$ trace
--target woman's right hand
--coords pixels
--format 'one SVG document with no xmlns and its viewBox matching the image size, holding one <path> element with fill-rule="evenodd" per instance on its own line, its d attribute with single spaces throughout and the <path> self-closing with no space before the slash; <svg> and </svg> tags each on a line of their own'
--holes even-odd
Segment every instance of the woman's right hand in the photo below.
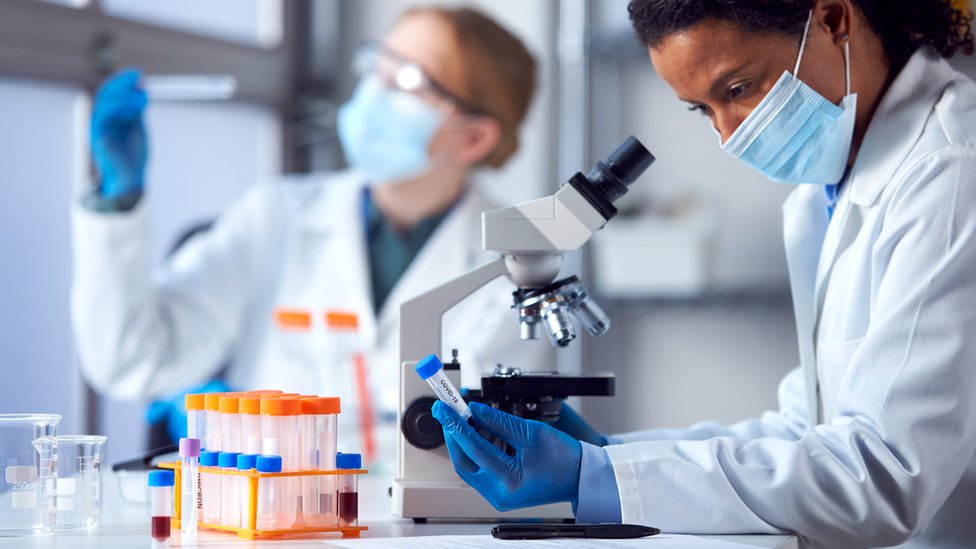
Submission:
<svg viewBox="0 0 976 549">
<path fill-rule="evenodd" d="M 607 437 L 595 429 L 572 408 L 567 403 L 563 402 L 559 418 L 551 426 L 581 441 L 600 446 L 606 446 L 609 442 Z"/>
<path fill-rule="evenodd" d="M 148 102 L 146 92 L 138 86 L 142 75 L 138 69 L 123 69 L 104 82 L 95 98 L 91 126 L 91 139 L 93 160 L 101 176 L 99 191 L 102 197 L 112 199 L 137 193 L 142 193 L 147 157 L 147 138 L 143 120 L 143 113 Z"/>
</svg>

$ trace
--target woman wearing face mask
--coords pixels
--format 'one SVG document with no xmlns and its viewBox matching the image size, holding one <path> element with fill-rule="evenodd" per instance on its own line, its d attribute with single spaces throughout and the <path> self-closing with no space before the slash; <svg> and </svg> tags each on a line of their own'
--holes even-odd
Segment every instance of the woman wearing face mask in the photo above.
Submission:
<svg viewBox="0 0 976 549">
<path fill-rule="evenodd" d="M 718 132 L 722 148 L 774 180 L 798 185 L 784 206 L 785 239 L 802 361 L 780 384 L 780 409 L 733 425 L 705 423 L 686 429 L 635 432 L 607 438 L 593 434 L 582 443 L 564 433 L 472 404 L 475 423 L 509 441 L 518 452 L 509 457 L 485 442 L 445 406 L 435 405 L 457 472 L 499 509 L 566 500 L 577 503 L 577 520 L 649 524 L 676 533 L 797 533 L 804 545 L 828 547 L 972 547 L 976 541 L 972 510 L 976 495 L 976 205 L 976 86 L 943 60 L 959 50 L 972 53 L 971 16 L 956 10 L 948 0 L 800 0 L 784 1 L 632 0 L 629 13 L 640 40 L 647 46 L 655 70 L 692 109 L 701 111 Z"/>
<path fill-rule="evenodd" d="M 254 189 L 224 214 L 210 231 L 193 239 L 153 278 L 142 186 L 146 149 L 141 116 L 147 100 L 135 71 L 122 72 L 104 85 L 95 103 L 92 130 L 94 156 L 102 177 L 99 185 L 74 210 L 75 270 L 73 313 L 83 373 L 97 389 L 117 396 L 140 397 L 178 390 L 211 378 L 225 362 L 229 364 L 226 382 L 235 389 L 271 388 L 344 397 L 339 433 L 352 436 L 357 430 L 353 370 L 331 349 L 322 324 L 327 310 L 356 313 L 360 343 L 365 348 L 372 405 L 381 418 L 395 415 L 398 396 L 398 316 L 400 303 L 492 259 L 481 250 L 480 212 L 494 208 L 469 180 L 474 169 L 501 167 L 518 150 L 518 129 L 529 107 L 535 80 L 535 62 L 522 43 L 492 20 L 470 8 L 417 8 L 404 13 L 382 43 L 361 48 L 354 61 L 359 86 L 338 112 L 339 140 L 352 169 L 341 173 L 319 174 Z M 511 308 L 510 287 L 500 280 L 449 312 L 444 324 L 444 348 L 459 347 L 465 383 L 477 384 L 482 370 L 498 361 L 534 365 L 548 353 L 544 345 L 521 344 Z M 312 369 L 296 366 L 283 338 L 275 338 L 274 310 L 295 307 L 311 312 L 315 340 L 298 349 Z M 378 433 L 380 452 L 391 456 L 396 438 Z"/>
</svg>

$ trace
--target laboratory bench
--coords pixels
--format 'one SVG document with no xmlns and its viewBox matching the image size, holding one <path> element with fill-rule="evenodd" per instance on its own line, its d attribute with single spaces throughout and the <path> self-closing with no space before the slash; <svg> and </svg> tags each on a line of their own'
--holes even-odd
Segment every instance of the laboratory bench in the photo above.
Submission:
<svg viewBox="0 0 976 549">
<path fill-rule="evenodd" d="M 103 486 L 104 505 L 101 526 L 93 531 L 78 531 L 58 530 L 53 536 L 27 537 L 0 537 L 0 548 L 30 549 L 34 548 L 82 549 L 91 548 L 110 549 L 135 547 L 147 549 L 150 545 L 149 504 L 130 503 L 123 500 L 116 475 L 109 472 L 105 475 Z M 425 523 L 416 523 L 408 519 L 400 519 L 391 515 L 388 488 L 391 478 L 367 475 L 360 478 L 360 524 L 369 528 L 362 535 L 362 540 L 424 536 L 488 535 L 495 522 L 469 523 L 432 521 Z M 230 534 L 201 530 L 194 544 L 180 544 L 178 528 L 174 528 L 171 547 L 192 546 L 210 548 L 271 547 L 283 549 L 312 546 L 329 547 L 331 541 L 342 539 L 336 536 L 322 535 L 301 539 L 246 540 Z M 706 539 L 719 539 L 754 547 L 784 549 L 797 549 L 797 542 L 794 536 L 702 536 Z M 655 547 L 650 536 L 648 547 Z"/>
</svg>

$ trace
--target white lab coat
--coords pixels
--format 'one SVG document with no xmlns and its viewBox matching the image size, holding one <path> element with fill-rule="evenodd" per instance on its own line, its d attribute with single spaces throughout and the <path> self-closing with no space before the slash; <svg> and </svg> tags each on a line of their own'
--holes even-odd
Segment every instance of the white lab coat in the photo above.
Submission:
<svg viewBox="0 0 976 549">
<path fill-rule="evenodd" d="M 399 381 L 399 304 L 494 258 L 481 249 L 480 213 L 493 207 L 475 185 L 471 187 L 433 233 L 386 300 L 378 316 L 374 314 L 362 205 L 363 179 L 351 172 L 314 175 L 255 187 L 220 217 L 211 230 L 190 240 L 175 257 L 153 273 L 145 208 L 140 206 L 130 213 L 98 213 L 76 204 L 73 210 L 75 266 L 72 306 L 77 346 L 84 375 L 97 390 L 121 397 L 145 397 L 188 388 L 212 377 L 225 362 L 230 364 L 227 382 L 236 389 L 276 388 L 295 392 L 342 396 L 339 438 L 358 443 L 350 434 L 356 431 L 358 403 L 348 362 L 336 361 L 334 349 L 339 340 L 322 337 L 310 345 L 276 333 L 272 311 L 279 306 L 311 310 L 315 332 L 324 335 L 322 316 L 326 310 L 352 311 L 359 316 L 360 343 L 365 347 L 373 405 L 380 416 L 390 419 L 397 409 Z M 546 341 L 519 342 L 517 317 L 511 308 L 511 283 L 501 278 L 464 301 L 445 316 L 442 354 L 460 348 L 464 385 L 479 387 L 479 373 L 499 363 L 539 369 L 550 355 Z M 311 373 L 288 358 L 296 345 L 320 366 Z M 378 442 L 381 456 L 393 456 L 395 441 L 389 429 Z"/>
<path fill-rule="evenodd" d="M 784 204 L 785 240 L 803 365 L 787 375 L 779 389 L 780 410 L 730 426 L 708 423 L 686 430 L 652 431 L 619 435 L 624 444 L 607 447 L 618 486 L 624 523 L 649 523 L 667 531 L 701 533 L 798 533 L 805 545 L 839 548 L 905 544 L 909 547 L 976 547 L 976 276 L 976 85 L 933 54 L 919 51 L 912 58 L 881 101 L 828 227 L 823 187 L 799 186 Z"/>
</svg>

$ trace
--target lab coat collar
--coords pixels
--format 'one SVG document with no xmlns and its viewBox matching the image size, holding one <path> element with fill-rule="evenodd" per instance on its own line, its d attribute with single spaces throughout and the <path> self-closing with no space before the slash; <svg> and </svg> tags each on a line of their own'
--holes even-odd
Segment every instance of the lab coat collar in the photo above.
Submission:
<svg viewBox="0 0 976 549">
<path fill-rule="evenodd" d="M 330 175 L 324 187 L 320 187 L 307 205 L 302 209 L 301 216 L 302 226 L 313 231 L 329 233 L 342 232 L 350 227 L 363 228 L 361 203 L 354 197 L 362 196 L 362 191 L 367 185 L 366 178 L 354 171 L 341 171 Z M 348 204 L 356 206 L 343 210 L 337 215 L 335 204 Z M 347 197 L 345 193 L 352 195 Z"/>
<path fill-rule="evenodd" d="M 914 53 L 892 84 L 877 107 L 854 166 L 855 177 L 848 194 L 851 202 L 860 206 L 872 205 L 898 170 L 921 135 L 931 112 L 954 73 L 950 65 L 935 52 L 925 46 Z"/>
<path fill-rule="evenodd" d="M 477 266 L 486 254 L 481 247 L 481 235 L 480 214 L 495 207 L 476 185 L 471 184 L 460 200 L 444 218 L 403 274 L 390 293 L 379 312 L 378 320 L 379 334 L 394 334 L 394 325 L 399 315 L 400 304 L 447 281 L 445 275 L 457 276 Z"/>
</svg>

